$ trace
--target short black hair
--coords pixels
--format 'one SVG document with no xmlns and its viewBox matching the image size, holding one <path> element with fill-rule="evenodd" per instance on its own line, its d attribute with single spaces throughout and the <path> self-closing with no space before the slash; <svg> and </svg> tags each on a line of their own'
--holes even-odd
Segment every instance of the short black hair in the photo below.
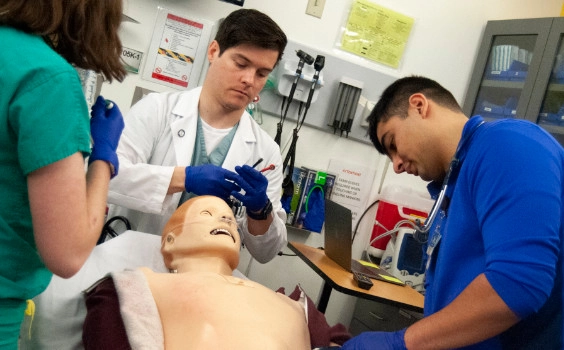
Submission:
<svg viewBox="0 0 564 350">
<path fill-rule="evenodd" d="M 220 55 L 226 50 L 232 47 L 247 44 L 261 48 L 275 50 L 279 52 L 277 64 L 281 59 L 287 43 L 287 37 L 280 27 L 267 15 L 255 9 L 239 9 L 229 14 L 221 23 L 215 38 L 219 45 L 220 51 Z"/>
<path fill-rule="evenodd" d="M 461 107 L 451 93 L 437 82 L 431 79 L 420 76 L 409 76 L 397 80 L 385 89 L 380 98 L 367 119 L 369 123 L 368 133 L 372 142 L 379 153 L 386 154 L 384 147 L 377 138 L 377 127 L 380 122 L 385 122 L 395 115 L 406 119 L 410 96 L 416 93 L 421 93 L 427 98 L 442 106 L 458 112 L 462 112 Z"/>
</svg>

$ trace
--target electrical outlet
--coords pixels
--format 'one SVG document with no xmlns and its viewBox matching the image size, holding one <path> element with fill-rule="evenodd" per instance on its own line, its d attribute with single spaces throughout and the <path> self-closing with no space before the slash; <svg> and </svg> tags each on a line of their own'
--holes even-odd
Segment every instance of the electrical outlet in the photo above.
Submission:
<svg viewBox="0 0 564 350">
<path fill-rule="evenodd" d="M 320 18 L 322 17 L 322 15 L 324 8 L 325 4 L 325 0 L 308 0 L 308 2 L 306 10 L 306 14 Z"/>
</svg>

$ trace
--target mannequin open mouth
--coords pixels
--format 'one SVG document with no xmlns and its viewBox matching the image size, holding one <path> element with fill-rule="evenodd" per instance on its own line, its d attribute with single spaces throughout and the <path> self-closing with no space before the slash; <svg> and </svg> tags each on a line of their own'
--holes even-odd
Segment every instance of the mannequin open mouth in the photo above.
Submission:
<svg viewBox="0 0 564 350">
<path fill-rule="evenodd" d="M 213 230 L 209 233 L 212 235 L 226 235 L 232 238 L 234 243 L 235 243 L 235 238 L 228 230 L 220 228 L 218 228 Z"/>
</svg>

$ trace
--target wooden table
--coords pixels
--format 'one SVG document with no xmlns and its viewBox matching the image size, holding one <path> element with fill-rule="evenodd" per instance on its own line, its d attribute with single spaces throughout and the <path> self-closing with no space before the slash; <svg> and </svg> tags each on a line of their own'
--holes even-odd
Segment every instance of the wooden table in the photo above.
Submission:
<svg viewBox="0 0 564 350">
<path fill-rule="evenodd" d="M 332 289 L 350 295 L 419 312 L 423 311 L 424 296 L 409 286 L 403 286 L 372 279 L 373 285 L 369 290 L 359 288 L 353 278 L 352 273 L 346 270 L 325 255 L 323 250 L 295 242 L 289 242 L 288 247 L 295 253 L 324 280 L 324 284 L 318 304 L 317 309 L 324 313 L 326 309 Z"/>
</svg>

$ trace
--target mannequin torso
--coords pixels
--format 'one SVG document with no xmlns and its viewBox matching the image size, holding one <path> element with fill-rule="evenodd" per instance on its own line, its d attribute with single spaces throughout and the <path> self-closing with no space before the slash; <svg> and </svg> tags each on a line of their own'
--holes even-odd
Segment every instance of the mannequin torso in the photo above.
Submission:
<svg viewBox="0 0 564 350">
<path fill-rule="evenodd" d="M 239 258 L 240 240 L 236 222 L 231 209 L 221 198 L 209 196 L 201 196 L 189 199 L 177 209 L 163 230 L 161 251 L 166 265 L 172 273 L 156 273 L 147 268 L 142 268 L 158 310 L 163 328 L 165 348 L 169 349 L 274 349 L 310 349 L 310 338 L 305 311 L 303 305 L 258 283 L 232 276 L 233 270 L 237 267 Z"/>
<path fill-rule="evenodd" d="M 142 268 L 146 277 L 157 306 L 163 326 L 166 349 L 252 349 L 309 349 L 310 342 L 304 309 L 300 304 L 255 282 L 212 272 L 189 272 L 174 274 L 156 273 L 146 268 Z"/>
</svg>

